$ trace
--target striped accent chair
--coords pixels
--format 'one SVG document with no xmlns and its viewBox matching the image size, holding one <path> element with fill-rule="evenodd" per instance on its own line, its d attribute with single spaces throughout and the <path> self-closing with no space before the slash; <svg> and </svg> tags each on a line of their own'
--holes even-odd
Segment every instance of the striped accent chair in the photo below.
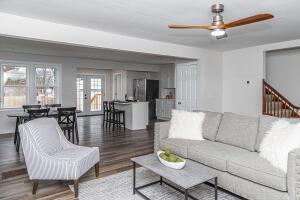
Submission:
<svg viewBox="0 0 300 200">
<path fill-rule="evenodd" d="M 54 118 L 40 118 L 28 122 L 19 126 L 20 133 L 23 151 L 30 181 L 33 180 L 33 189 L 32 193 L 36 194 L 39 179 L 40 180 L 74 180 L 74 185 L 75 197 L 78 197 L 79 178 L 91 168 L 95 166 L 96 177 L 99 177 L 99 166 L 100 156 L 98 147 L 85 147 L 72 144 L 67 140 L 57 122 Z"/>
</svg>

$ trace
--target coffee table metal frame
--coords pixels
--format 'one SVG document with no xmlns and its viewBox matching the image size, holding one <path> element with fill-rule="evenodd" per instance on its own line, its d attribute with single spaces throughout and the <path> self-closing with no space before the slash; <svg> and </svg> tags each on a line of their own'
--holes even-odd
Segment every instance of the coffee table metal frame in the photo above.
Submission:
<svg viewBox="0 0 300 200">
<path fill-rule="evenodd" d="M 155 184 L 158 184 L 162 185 L 163 183 L 172 188 L 184 194 L 185 196 L 185 200 L 189 200 L 187 199 L 190 198 L 194 200 L 200 200 L 189 194 L 189 188 L 183 190 L 179 189 L 171 184 L 165 181 L 164 181 L 162 176 L 160 176 L 160 180 L 149 183 L 138 187 L 136 187 L 136 162 L 133 161 L 133 194 L 138 194 L 142 197 L 147 200 L 152 200 L 150 199 L 140 191 L 139 191 L 140 189 L 148 187 Z M 218 198 L 218 178 L 216 177 L 210 180 L 214 180 L 215 200 L 219 199 Z M 204 183 L 199 183 L 199 185 L 202 184 Z"/>
</svg>

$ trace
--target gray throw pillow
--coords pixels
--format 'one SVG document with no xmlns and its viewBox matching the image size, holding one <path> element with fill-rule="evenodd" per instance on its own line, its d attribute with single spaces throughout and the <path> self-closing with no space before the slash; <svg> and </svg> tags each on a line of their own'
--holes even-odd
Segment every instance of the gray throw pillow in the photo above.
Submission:
<svg viewBox="0 0 300 200">
<path fill-rule="evenodd" d="M 215 141 L 216 137 L 220 124 L 222 116 L 222 113 L 206 111 L 196 110 L 193 111 L 196 112 L 201 112 L 205 113 L 205 118 L 202 126 L 203 132 L 203 137 L 206 139 L 213 141 Z"/>
<path fill-rule="evenodd" d="M 235 146 L 246 149 L 250 151 L 254 151 L 255 149 L 255 145 L 256 139 L 258 132 L 258 118 L 256 117 L 247 116 L 230 113 L 227 112 L 223 114 L 223 115 L 216 139 L 216 141 Z"/>
</svg>

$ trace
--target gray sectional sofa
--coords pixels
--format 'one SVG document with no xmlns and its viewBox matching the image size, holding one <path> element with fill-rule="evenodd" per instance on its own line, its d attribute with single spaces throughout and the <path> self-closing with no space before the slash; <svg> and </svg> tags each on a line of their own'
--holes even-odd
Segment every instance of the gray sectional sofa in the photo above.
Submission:
<svg viewBox="0 0 300 200">
<path fill-rule="evenodd" d="M 205 112 L 206 116 L 203 125 L 203 135 L 206 140 L 202 141 L 196 141 L 180 139 L 174 139 L 168 138 L 168 133 L 171 122 L 160 122 L 155 124 L 155 140 L 154 151 L 171 149 L 174 153 L 188 159 L 193 160 L 215 169 L 218 173 L 219 185 L 220 187 L 247 199 L 254 200 L 300 200 L 300 148 L 289 153 L 288 170 L 286 173 L 274 167 L 267 161 L 258 155 L 260 144 L 265 134 L 271 127 L 272 123 L 279 119 L 271 116 L 262 116 L 257 118 L 229 113 L 223 113 Z"/>
</svg>

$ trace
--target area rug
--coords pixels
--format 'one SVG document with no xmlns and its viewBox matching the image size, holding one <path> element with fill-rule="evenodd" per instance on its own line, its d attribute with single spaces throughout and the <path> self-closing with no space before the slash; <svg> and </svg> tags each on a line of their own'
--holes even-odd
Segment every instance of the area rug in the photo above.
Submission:
<svg viewBox="0 0 300 200">
<path fill-rule="evenodd" d="M 133 195 L 132 190 L 132 170 L 131 170 L 102 178 L 96 179 L 89 181 L 83 182 L 79 184 L 79 199 L 82 200 L 143 200 L 143 198 L 137 194 Z M 156 184 L 140 190 L 144 194 L 149 198 L 155 200 L 180 200 L 184 199 L 184 195 L 168 186 Z M 197 198 L 201 200 L 214 200 L 214 188 L 205 184 L 200 185 L 195 187 L 190 190 L 190 194 Z M 155 181 L 159 180 L 159 177 L 150 171 L 143 168 L 137 168 L 137 186 L 146 184 Z M 240 199 L 229 194 L 219 190 L 218 193 L 218 200 L 238 200 Z M 73 185 L 69 185 L 70 189 L 74 191 Z"/>
</svg>

